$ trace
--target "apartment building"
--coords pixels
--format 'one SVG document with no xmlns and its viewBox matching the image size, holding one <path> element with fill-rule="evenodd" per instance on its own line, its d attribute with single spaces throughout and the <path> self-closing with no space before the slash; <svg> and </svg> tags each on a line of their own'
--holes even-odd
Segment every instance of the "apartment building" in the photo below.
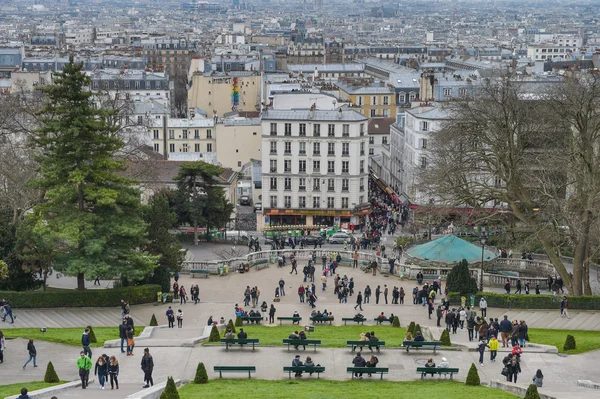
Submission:
<svg viewBox="0 0 600 399">
<path fill-rule="evenodd" d="M 167 119 L 165 127 L 164 119 L 156 119 L 151 119 L 151 126 L 148 128 L 154 152 L 163 154 L 164 159 L 168 159 L 168 153 L 185 153 L 192 152 L 197 153 L 216 152 L 215 129 L 215 124 L 213 119 L 202 119 L 198 118 L 188 119 Z"/>
<path fill-rule="evenodd" d="M 361 108 L 361 112 L 367 117 L 395 117 L 396 111 L 396 94 L 393 87 L 388 86 L 383 82 L 376 82 L 357 80 L 349 80 L 347 81 L 340 81 L 335 83 L 339 90 L 339 98 L 343 101 L 349 101 L 354 105 Z"/>
<path fill-rule="evenodd" d="M 216 134 L 217 159 L 221 166 L 232 169 L 236 171 L 241 171 L 244 166 L 249 163 L 251 159 L 261 159 L 262 134 L 261 133 L 262 127 L 260 118 L 238 118 L 227 118 L 217 125 L 218 134 Z"/>
<path fill-rule="evenodd" d="M 262 159 L 263 171 L 262 184 L 264 225 L 282 225 L 293 224 L 308 225 L 359 224 L 360 209 L 368 209 L 368 157 L 367 118 L 354 109 L 318 110 L 313 108 L 301 110 L 268 110 L 262 113 Z"/>
</svg>

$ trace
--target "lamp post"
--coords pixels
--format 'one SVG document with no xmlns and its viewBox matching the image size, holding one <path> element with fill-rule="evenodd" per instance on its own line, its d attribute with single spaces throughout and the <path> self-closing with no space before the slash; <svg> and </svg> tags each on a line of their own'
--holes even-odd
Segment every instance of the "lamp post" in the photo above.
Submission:
<svg viewBox="0 0 600 399">
<path fill-rule="evenodd" d="M 482 232 L 482 236 L 480 238 L 480 242 L 482 247 L 481 258 L 480 280 L 480 292 L 483 292 L 483 274 L 484 270 L 483 266 L 484 262 L 484 253 L 485 249 L 486 239 L 485 234 L 484 236 Z"/>
</svg>

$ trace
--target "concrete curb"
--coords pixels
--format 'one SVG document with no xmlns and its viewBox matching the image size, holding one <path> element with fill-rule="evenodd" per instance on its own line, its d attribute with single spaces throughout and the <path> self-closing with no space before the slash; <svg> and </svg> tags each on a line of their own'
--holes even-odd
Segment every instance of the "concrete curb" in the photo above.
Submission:
<svg viewBox="0 0 600 399">
<path fill-rule="evenodd" d="M 146 346 L 151 347 L 193 347 L 200 343 L 207 341 L 210 336 L 210 332 L 213 326 L 205 326 L 203 334 L 201 336 L 189 339 L 178 341 L 171 341 L 167 344 L 162 343 L 158 345 L 154 345 L 150 342 L 147 342 Z M 155 329 L 161 329 L 168 328 L 168 325 L 159 325 L 161 326 L 145 327 L 143 331 L 139 336 L 135 338 L 136 344 L 140 341 L 144 341 L 145 342 L 152 339 L 152 335 Z M 104 348 L 120 348 L 121 339 L 115 340 L 105 341 Z M 221 331 L 225 329 L 226 325 L 218 323 L 217 328 Z M 143 342 L 139 345 L 144 345 Z"/>
<path fill-rule="evenodd" d="M 137 392 L 126 397 L 126 399 L 158 399 L 161 395 L 166 386 L 167 381 L 160 383 L 151 387 Z M 174 381 L 176 386 L 179 387 L 182 383 L 182 379 L 175 379 Z"/>
<path fill-rule="evenodd" d="M 527 391 L 527 389 L 515 385 L 511 385 L 497 380 L 493 381 L 490 381 L 489 386 L 493 388 L 501 389 L 507 392 L 515 394 L 521 397 L 524 397 Z M 556 397 L 547 395 L 542 393 L 538 391 L 541 399 L 557 399 Z"/>
<path fill-rule="evenodd" d="M 74 381 L 34 391 L 28 392 L 29 399 L 38 399 L 55 395 L 59 393 L 70 389 L 77 388 L 81 388 L 81 382 L 80 380 Z M 5 399 L 16 399 L 21 395 L 12 395 L 14 396 L 5 397 Z M 93 383 L 95 379 L 90 378 L 89 382 Z M 27 385 L 27 383 L 23 383 L 23 387 Z"/>
<path fill-rule="evenodd" d="M 595 383 L 589 380 L 578 380 L 577 383 L 578 386 L 581 386 L 594 389 L 600 389 L 600 383 Z"/>
</svg>

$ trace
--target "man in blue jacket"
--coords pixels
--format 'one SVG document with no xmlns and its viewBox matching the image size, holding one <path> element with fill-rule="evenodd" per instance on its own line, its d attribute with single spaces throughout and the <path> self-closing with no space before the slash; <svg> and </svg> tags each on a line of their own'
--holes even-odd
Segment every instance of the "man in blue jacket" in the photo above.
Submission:
<svg viewBox="0 0 600 399">
<path fill-rule="evenodd" d="M 90 331 L 91 330 L 87 327 L 82 335 L 81 341 L 83 349 L 84 354 L 90 358 L 91 360 L 92 356 L 92 352 L 90 348 L 91 340 L 89 335 Z"/>
<path fill-rule="evenodd" d="M 508 319 L 506 314 L 503 319 L 500 323 L 499 330 L 501 334 L 502 342 L 502 346 L 503 348 L 508 346 L 508 336 L 509 334 L 512 330 L 512 324 Z"/>
</svg>

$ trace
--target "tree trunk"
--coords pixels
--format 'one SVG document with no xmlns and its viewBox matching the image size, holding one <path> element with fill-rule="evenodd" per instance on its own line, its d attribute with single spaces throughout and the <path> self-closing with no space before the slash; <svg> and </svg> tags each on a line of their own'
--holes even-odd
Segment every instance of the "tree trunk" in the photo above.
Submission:
<svg viewBox="0 0 600 399">
<path fill-rule="evenodd" d="M 590 272 L 589 267 L 590 263 L 588 258 L 586 261 L 585 267 L 583 271 L 583 283 L 584 295 L 592 295 L 592 291 L 590 283 Z"/>
<path fill-rule="evenodd" d="M 551 263 L 554 267 L 563 280 L 564 284 L 572 295 L 582 295 L 580 294 L 574 294 L 572 286 L 573 288 L 572 280 L 561 259 L 559 255 L 555 252 L 554 248 L 549 241 L 544 238 L 546 237 L 538 236 L 543 248 L 546 252 L 549 259 Z M 574 270 L 575 268 L 575 260 L 574 263 Z"/>
<path fill-rule="evenodd" d="M 46 291 L 47 287 L 47 283 L 48 271 L 47 269 L 43 269 L 43 291 Z"/>
<path fill-rule="evenodd" d="M 85 290 L 85 277 L 84 273 L 79 273 L 77 276 L 77 289 L 80 290 Z"/>
<path fill-rule="evenodd" d="M 583 240 L 574 248 L 573 267 L 572 291 L 569 292 L 573 295 L 582 295 L 582 277 L 583 279 L 582 270 L 582 265 L 583 267 L 586 251 L 586 244 Z"/>
</svg>

